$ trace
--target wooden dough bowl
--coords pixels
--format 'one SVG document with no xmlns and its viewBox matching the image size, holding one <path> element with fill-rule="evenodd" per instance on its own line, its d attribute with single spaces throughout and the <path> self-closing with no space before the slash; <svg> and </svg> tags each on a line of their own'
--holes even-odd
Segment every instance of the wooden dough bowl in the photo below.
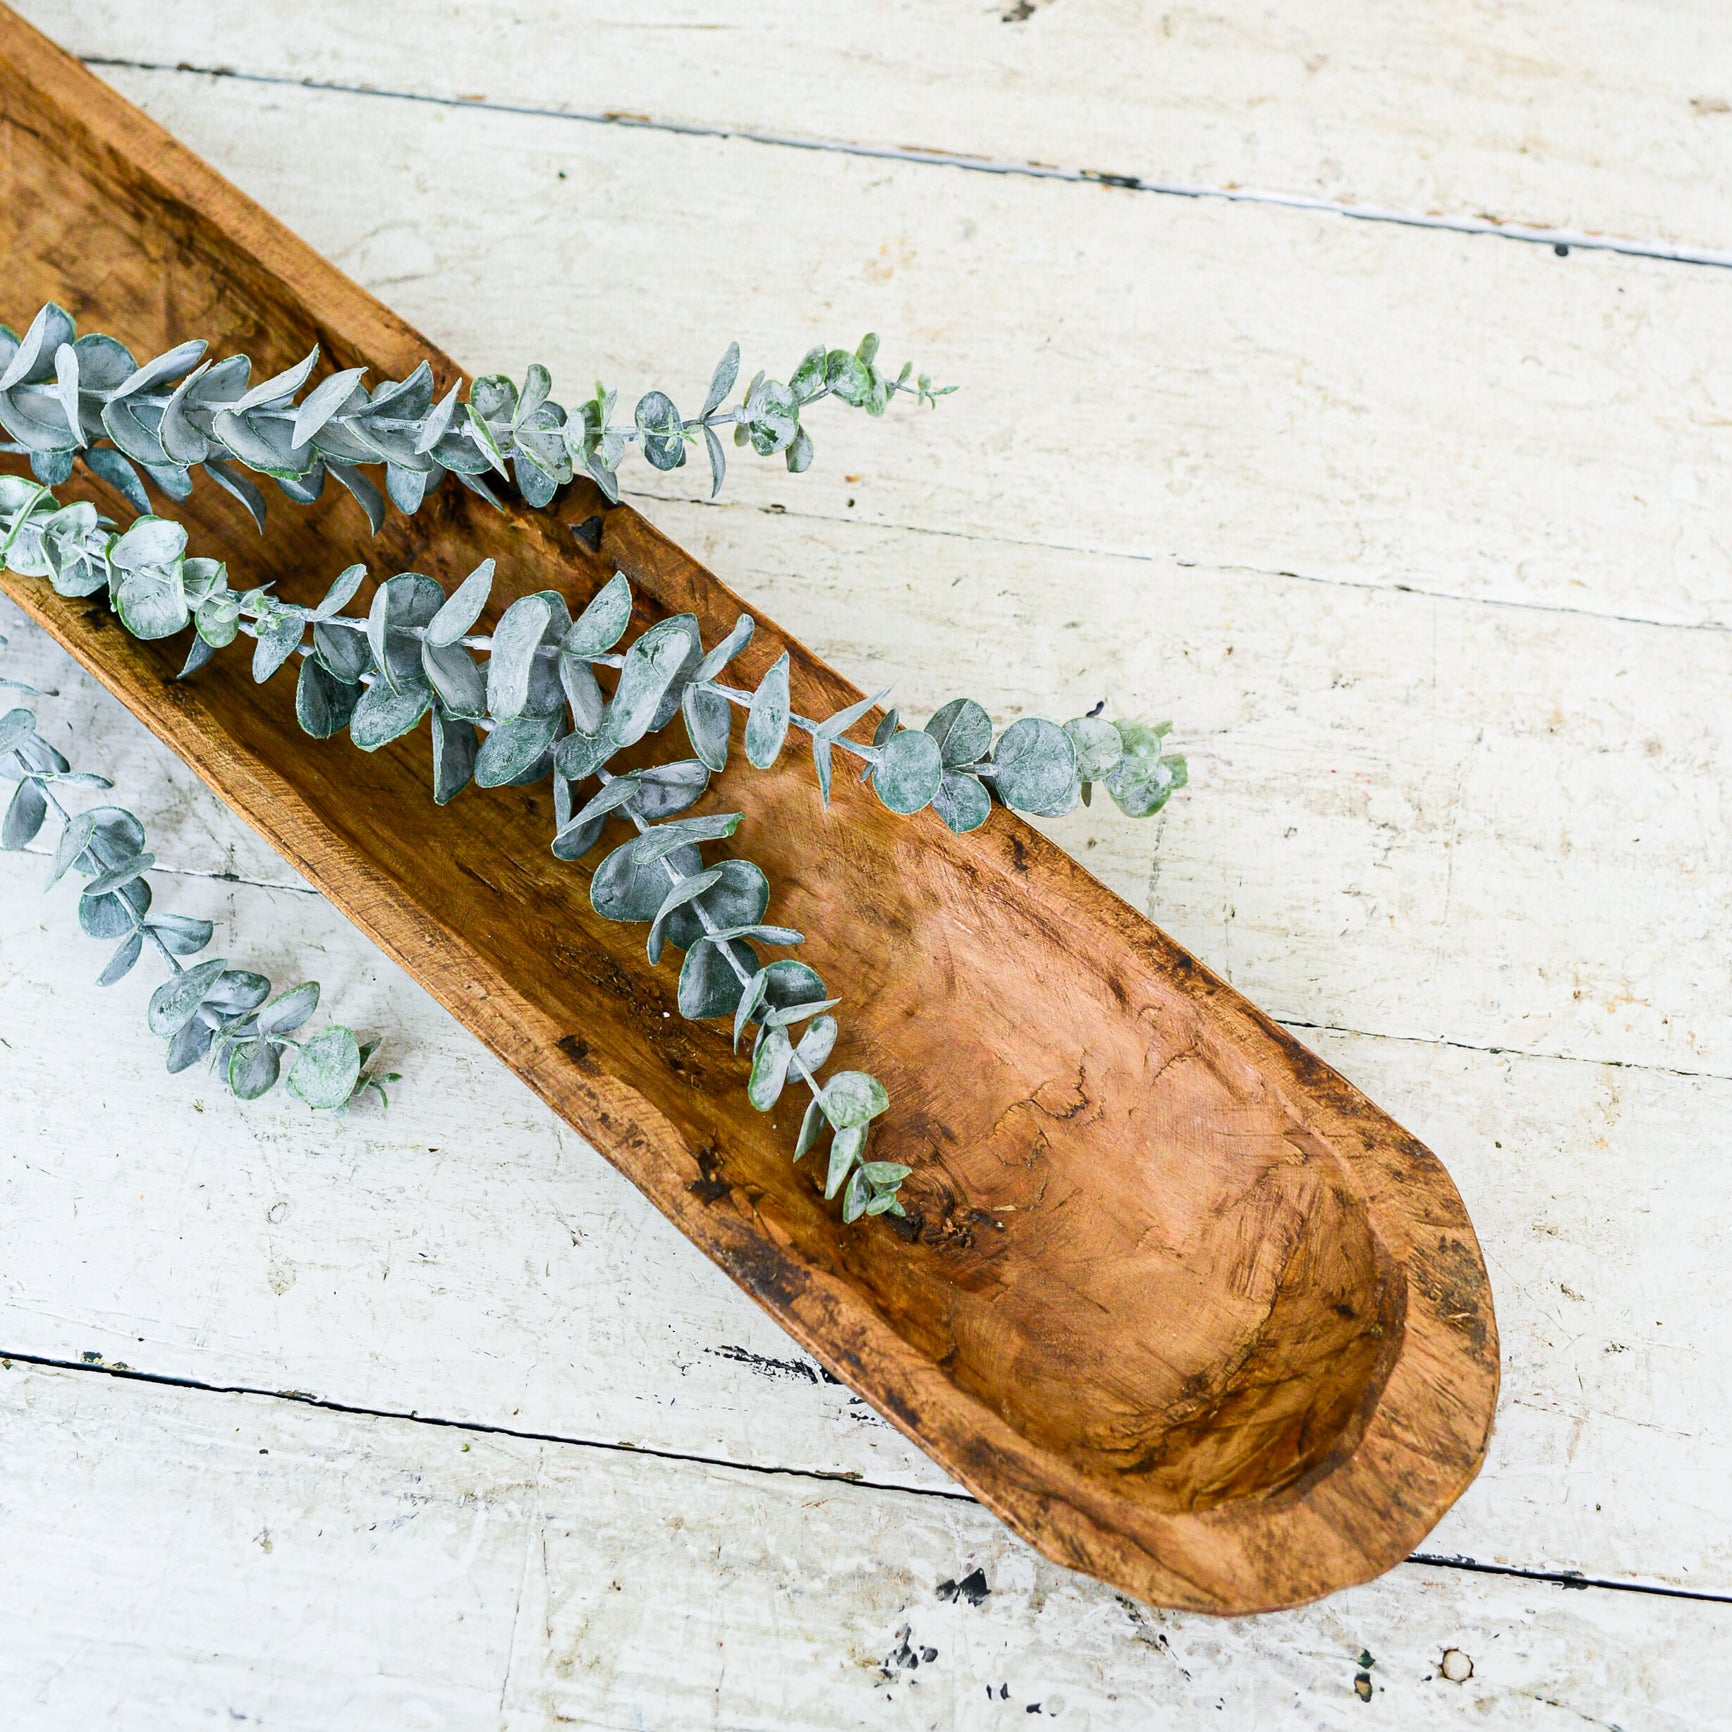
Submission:
<svg viewBox="0 0 1732 1732">
<path fill-rule="evenodd" d="M 604 923 L 589 908 L 589 870 L 551 857 L 551 789 L 469 790 L 447 811 L 432 804 L 426 731 L 372 756 L 297 731 L 290 678 L 254 686 L 241 651 L 173 684 L 187 645 L 135 643 L 96 607 L 10 577 L 7 591 L 216 791 L 637 1185 L 798 1340 L 1045 1554 L 1152 1603 L 1226 1614 L 1289 1606 L 1374 1577 L 1411 1551 L 1478 1471 L 1493 1416 L 1499 1362 L 1488 1277 L 1463 1203 L 1438 1160 L 1334 1072 L 1029 826 L 1002 809 L 975 835 L 952 837 L 933 813 L 900 819 L 846 774 L 826 814 L 806 754 L 791 748 L 771 774 L 731 766 L 717 792 L 748 815 L 739 840 L 771 876 L 774 916 L 809 934 L 804 954 L 844 998 L 838 1062 L 880 1074 L 894 1103 L 874 1132 L 876 1155 L 909 1163 L 909 1222 L 844 1224 L 790 1155 L 798 1109 L 754 1112 L 726 1028 L 677 1016 L 674 966 L 646 964 L 641 928 Z M 7 319 L 17 326 L 48 298 L 145 355 L 197 334 L 274 372 L 319 343 L 331 363 L 398 378 L 427 355 L 445 386 L 459 371 L 427 342 L 17 17 L 0 13 Z M 311 602 L 351 560 L 457 580 L 487 554 L 500 560 L 495 603 L 555 586 L 577 605 L 621 568 L 649 617 L 690 609 L 713 641 L 745 604 L 631 510 L 575 483 L 548 510 L 499 516 L 453 485 L 370 540 L 360 510 L 335 487 L 311 510 L 277 499 L 266 537 L 203 478 L 180 515 L 196 552 L 227 559 L 238 584 L 274 579 L 287 599 Z M 797 708 L 820 715 L 857 697 L 855 688 L 760 615 L 741 673 L 753 680 L 787 647 Z M 599 552 L 573 533 L 600 512 Z"/>
</svg>

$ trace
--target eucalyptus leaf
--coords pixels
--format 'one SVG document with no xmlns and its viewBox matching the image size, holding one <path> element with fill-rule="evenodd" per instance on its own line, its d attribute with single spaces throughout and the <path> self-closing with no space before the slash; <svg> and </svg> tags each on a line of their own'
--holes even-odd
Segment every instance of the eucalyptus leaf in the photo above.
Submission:
<svg viewBox="0 0 1732 1732">
<path fill-rule="evenodd" d="M 755 1051 L 747 1087 L 748 1100 L 760 1111 L 768 1111 L 774 1106 L 785 1084 L 794 1049 L 784 1028 L 772 1027 Z"/>
<path fill-rule="evenodd" d="M 833 1199 L 858 1160 L 864 1147 L 867 1133 L 865 1123 L 860 1123 L 836 1131 L 832 1141 L 825 1185 L 825 1199 Z"/>
<path fill-rule="evenodd" d="M 136 931 L 123 939 L 98 977 L 97 984 L 104 987 L 114 984 L 126 976 L 137 962 L 142 952 L 143 935 Z"/>
<path fill-rule="evenodd" d="M 1055 724 L 1039 718 L 1025 718 L 1011 725 L 1000 738 L 993 756 L 996 792 L 1006 805 L 1039 816 L 1058 816 L 1073 809 L 1078 797 L 1078 778 L 1075 751 L 1069 735 Z"/>
<path fill-rule="evenodd" d="M 928 720 L 924 728 L 939 744 L 946 769 L 959 769 L 975 764 L 985 757 L 992 744 L 992 721 L 984 708 L 972 700 L 961 698 L 948 702 Z"/>
<path fill-rule="evenodd" d="M 6 810 L 4 820 L 0 822 L 0 848 L 13 851 L 27 846 L 39 832 L 47 814 L 47 801 L 39 783 L 29 778 L 19 781 Z"/>
<path fill-rule="evenodd" d="M 260 1035 L 270 1037 L 294 1034 L 311 1015 L 319 1003 L 320 989 L 318 982 L 304 982 L 290 988 L 270 999 L 258 1015 L 257 1024 Z"/>
<path fill-rule="evenodd" d="M 362 751 L 375 751 L 414 729 L 432 706 L 432 691 L 425 682 L 417 682 L 396 690 L 381 680 L 366 688 L 356 705 L 349 724 L 350 738 Z"/>
<path fill-rule="evenodd" d="M 162 1038 L 170 1037 L 189 1021 L 227 968 L 226 959 L 216 957 L 173 976 L 156 989 L 150 1001 L 147 1016 L 151 1032 Z"/>
<path fill-rule="evenodd" d="M 838 1072 L 829 1079 L 824 1088 L 823 1101 L 825 1115 L 839 1131 L 864 1125 L 888 1109 L 888 1096 L 881 1083 L 868 1073 L 857 1071 Z"/>
<path fill-rule="evenodd" d="M 432 741 L 435 802 L 442 806 L 448 803 L 469 784 L 474 775 L 479 746 L 476 730 L 471 722 L 447 715 L 435 707 L 432 725 Z"/>
<path fill-rule="evenodd" d="M 766 770 L 773 766 L 782 748 L 788 729 L 791 711 L 789 680 L 790 658 L 785 650 L 764 676 L 751 701 L 745 730 L 744 741 L 747 758 L 755 768 Z"/>
<path fill-rule="evenodd" d="M 1123 738 L 1115 725 L 1099 717 L 1085 716 L 1066 722 L 1064 730 L 1071 740 L 1075 752 L 1077 773 L 1084 782 L 1102 780 L 1108 776 L 1124 756 Z"/>
<path fill-rule="evenodd" d="M 667 891 L 669 877 L 659 862 L 645 863 L 636 858 L 635 842 L 627 842 L 606 856 L 591 878 L 590 893 L 592 908 L 605 919 L 627 922 L 648 922 L 654 920 Z M 666 857 L 679 875 L 688 876 L 703 869 L 697 848 L 689 847 Z"/>
<path fill-rule="evenodd" d="M 495 726 L 482 742 L 474 766 L 474 780 L 481 787 L 496 787 L 510 783 L 521 776 L 545 754 L 552 743 L 560 725 L 559 715 L 525 716 Z"/>
<path fill-rule="evenodd" d="M 952 832 L 960 834 L 977 829 L 987 821 L 991 811 L 991 797 L 980 781 L 975 777 L 959 771 L 947 771 L 932 802 L 934 809 Z"/>
<path fill-rule="evenodd" d="M 740 972 L 749 980 L 759 966 L 757 955 L 746 940 L 731 941 L 725 948 L 705 940 L 687 949 L 679 977 L 677 1005 L 682 1016 L 694 1020 L 733 1015 L 745 989 Z"/>
<path fill-rule="evenodd" d="M 931 733 L 921 730 L 906 730 L 896 734 L 883 748 L 874 772 L 873 786 L 881 801 L 894 812 L 907 815 L 922 810 L 938 793 L 945 774 L 940 744 Z"/>
<path fill-rule="evenodd" d="M 298 674 L 296 696 L 296 718 L 303 731 L 315 738 L 326 739 L 333 737 L 349 725 L 363 689 L 360 685 L 338 681 L 316 656 L 303 658 Z"/>
<path fill-rule="evenodd" d="M 579 656 L 595 656 L 611 650 L 630 624 L 632 601 L 630 586 L 624 574 L 617 571 L 614 576 L 595 596 L 565 634 L 560 647 L 567 654 Z"/>
<path fill-rule="evenodd" d="M 231 1091 L 239 1100 L 250 1101 L 261 1097 L 276 1085 L 280 1072 L 281 1047 L 268 1039 L 254 1039 L 238 1043 L 231 1054 L 227 1066 L 227 1082 Z"/>
<path fill-rule="evenodd" d="M 334 1110 L 345 1106 L 355 1090 L 361 1067 L 360 1046 L 352 1031 L 341 1025 L 332 1025 L 303 1045 L 290 1071 L 287 1085 L 291 1093 L 308 1105 L 317 1109 Z"/>
</svg>

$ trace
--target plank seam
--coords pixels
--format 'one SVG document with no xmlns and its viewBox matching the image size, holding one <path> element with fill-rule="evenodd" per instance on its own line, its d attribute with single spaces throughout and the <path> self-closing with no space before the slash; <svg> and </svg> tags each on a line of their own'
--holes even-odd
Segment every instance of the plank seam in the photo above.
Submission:
<svg viewBox="0 0 1732 1732">
<path fill-rule="evenodd" d="M 750 511 L 777 517 L 1000 546 L 1151 564 L 1166 560 L 1183 569 L 1410 596 L 1426 600 L 1579 618 L 1670 631 L 1732 633 L 1732 623 L 1712 618 L 1692 620 L 1628 614 L 1611 610 L 1458 591 L 1395 580 L 1382 581 L 1258 566 L 1236 561 L 1142 552 L 1133 549 L 1002 535 L 924 524 L 912 524 L 784 506 L 627 487 L 621 493 L 627 501 L 695 507 L 715 511 Z"/>
<path fill-rule="evenodd" d="M 889 161 L 999 176 L 1089 185 L 1175 198 L 1285 209 L 1375 223 L 1546 246 L 1563 255 L 1573 249 L 1608 252 L 1662 262 L 1732 269 L 1732 250 L 1623 237 L 1570 228 L 1521 224 L 1484 216 L 1457 216 L 1370 204 L 1352 204 L 1299 193 L 1179 181 L 1014 159 L 995 159 L 939 149 L 841 140 L 700 122 L 683 122 L 618 111 L 567 109 L 236 70 L 232 68 L 92 55 L 79 57 L 87 67 L 204 76 L 258 84 L 661 133 L 675 136 L 747 142 L 764 146 Z"/>
<path fill-rule="evenodd" d="M 861 1489 L 979 1505 L 966 1491 L 892 1484 L 853 1474 L 764 1464 L 420 1413 L 370 1407 L 291 1390 L 274 1390 L 239 1384 L 218 1384 L 171 1374 L 149 1372 L 92 1359 L 72 1362 L 46 1355 L 0 1350 L 0 1369 L 22 1364 L 58 1371 L 97 1374 L 115 1380 L 217 1395 L 249 1397 L 292 1404 L 350 1416 L 405 1422 L 429 1427 L 740 1471 L 764 1476 L 818 1481 Z M 1732 1594 L 1585 1575 L 1573 1570 L 1552 1570 L 1483 1562 L 1465 1556 L 1416 1552 L 1403 1561 L 1408 1565 L 1542 1582 L 1573 1590 L 1596 1590 L 1732 1605 Z"/>
</svg>

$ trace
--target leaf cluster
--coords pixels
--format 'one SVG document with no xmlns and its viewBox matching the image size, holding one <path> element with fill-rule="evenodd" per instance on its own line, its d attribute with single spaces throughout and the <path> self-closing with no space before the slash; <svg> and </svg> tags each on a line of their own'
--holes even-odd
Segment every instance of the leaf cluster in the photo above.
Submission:
<svg viewBox="0 0 1732 1732">
<path fill-rule="evenodd" d="M 619 497 L 618 466 L 634 444 L 656 470 L 674 469 L 700 441 L 710 462 L 713 497 L 726 475 L 724 435 L 763 456 L 780 454 L 795 474 L 811 465 L 815 448 L 803 412 L 827 396 L 879 416 L 899 392 L 930 406 L 955 387 L 936 387 L 909 362 L 894 379 L 877 365 L 878 339 L 869 334 L 854 351 L 813 348 L 785 384 L 759 371 L 732 407 L 726 406 L 740 374 L 740 349 L 733 343 L 718 365 L 698 416 L 686 418 L 659 388 L 641 396 L 629 418 L 615 420 L 618 393 L 598 384 L 592 397 L 569 410 L 553 399 L 549 370 L 532 363 L 521 385 L 495 374 L 439 391 L 426 360 L 406 377 L 369 386 L 359 365 L 329 373 L 308 389 L 321 355 L 317 346 L 296 365 L 253 384 L 251 358 L 238 354 L 211 362 L 205 341 L 192 339 L 142 363 L 118 339 L 102 334 L 77 335 L 72 316 L 51 302 L 41 308 L 23 335 L 0 325 L 0 425 L 10 437 L 0 447 L 28 457 L 37 480 L 54 487 L 68 480 L 77 457 L 143 514 L 151 510 L 145 479 L 174 501 L 189 497 L 194 471 L 202 472 L 243 503 L 263 530 L 267 499 L 256 477 L 270 479 L 293 502 L 312 502 L 331 477 L 357 500 L 377 533 L 390 503 L 412 515 L 446 476 L 498 505 L 489 476 L 512 487 L 531 507 L 545 506 L 576 473 L 588 474 L 611 501 Z"/>
<path fill-rule="evenodd" d="M 128 809 L 106 803 L 71 812 L 56 790 L 112 787 L 106 777 L 72 770 L 66 757 L 37 731 L 34 711 L 17 706 L 0 716 L 0 777 L 16 783 L 0 823 L 0 847 L 19 851 L 34 842 L 51 816 L 59 821 L 47 889 L 72 873 L 83 877 L 76 911 L 86 935 L 115 945 L 97 984 L 110 987 L 130 973 L 148 946 L 169 966 L 169 977 L 152 994 L 147 1012 L 150 1030 L 168 1043 L 167 1068 L 173 1074 L 208 1058 L 216 1075 L 239 1099 L 253 1100 L 270 1091 L 285 1073 L 288 1091 L 311 1107 L 340 1111 L 369 1088 L 384 1096 L 383 1083 L 369 1068 L 379 1043 L 359 1040 L 349 1028 L 335 1024 L 304 1040 L 297 1037 L 319 1003 L 320 985 L 308 981 L 274 994 L 270 979 L 217 958 L 183 965 L 211 943 L 212 922 L 154 909 L 149 873 L 155 863 L 142 824 Z"/>
</svg>

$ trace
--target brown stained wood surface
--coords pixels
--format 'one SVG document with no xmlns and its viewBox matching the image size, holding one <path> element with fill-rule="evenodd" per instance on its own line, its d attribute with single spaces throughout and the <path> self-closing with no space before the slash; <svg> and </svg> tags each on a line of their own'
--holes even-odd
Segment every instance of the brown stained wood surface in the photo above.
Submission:
<svg viewBox="0 0 1732 1732">
<path fill-rule="evenodd" d="M 598 920 L 586 898 L 590 867 L 554 861 L 550 789 L 471 790 L 443 812 L 432 804 L 425 734 L 370 755 L 297 732 L 290 676 L 255 687 L 243 650 L 176 684 L 185 645 L 139 645 L 98 607 L 10 577 L 6 590 L 334 901 L 485 1041 L 810 1350 L 1048 1555 L 1155 1603 L 1222 1613 L 1285 1607 L 1373 1577 L 1411 1551 L 1473 1477 L 1484 1455 L 1498 1386 L 1498 1343 L 1484 1261 L 1459 1196 L 1437 1158 L 1218 978 L 1009 812 L 957 839 L 930 813 L 902 820 L 844 773 L 827 814 L 797 742 L 768 775 L 734 762 L 704 809 L 743 808 L 741 847 L 770 874 L 773 916 L 808 933 L 804 954 L 844 998 L 837 1064 L 873 1069 L 893 1095 L 873 1152 L 910 1163 L 909 1223 L 846 1226 L 790 1155 L 800 1106 L 755 1113 L 724 1025 L 686 1023 L 675 1010 L 675 968 L 645 963 L 642 930 Z M 0 9 L 0 208 L 6 212 L 6 319 L 17 325 L 49 297 L 144 355 L 195 334 L 275 370 L 321 343 L 329 363 L 399 377 L 426 354 L 446 385 L 456 366 L 27 25 Z M 637 515 L 576 483 L 546 512 L 497 515 L 453 486 L 370 540 L 358 508 L 334 487 L 310 510 L 275 500 L 266 537 L 204 480 L 183 508 L 194 551 L 227 559 L 237 585 L 273 580 L 289 600 L 313 601 L 347 563 L 431 572 L 449 588 L 483 556 L 499 559 L 494 611 L 530 590 L 557 586 L 576 608 L 617 568 L 638 592 L 640 620 L 690 609 L 713 641 L 744 604 Z M 741 676 L 753 680 L 787 647 L 797 708 L 818 714 L 859 694 L 760 615 Z M 572 531 L 600 512 L 599 553 Z"/>
</svg>

